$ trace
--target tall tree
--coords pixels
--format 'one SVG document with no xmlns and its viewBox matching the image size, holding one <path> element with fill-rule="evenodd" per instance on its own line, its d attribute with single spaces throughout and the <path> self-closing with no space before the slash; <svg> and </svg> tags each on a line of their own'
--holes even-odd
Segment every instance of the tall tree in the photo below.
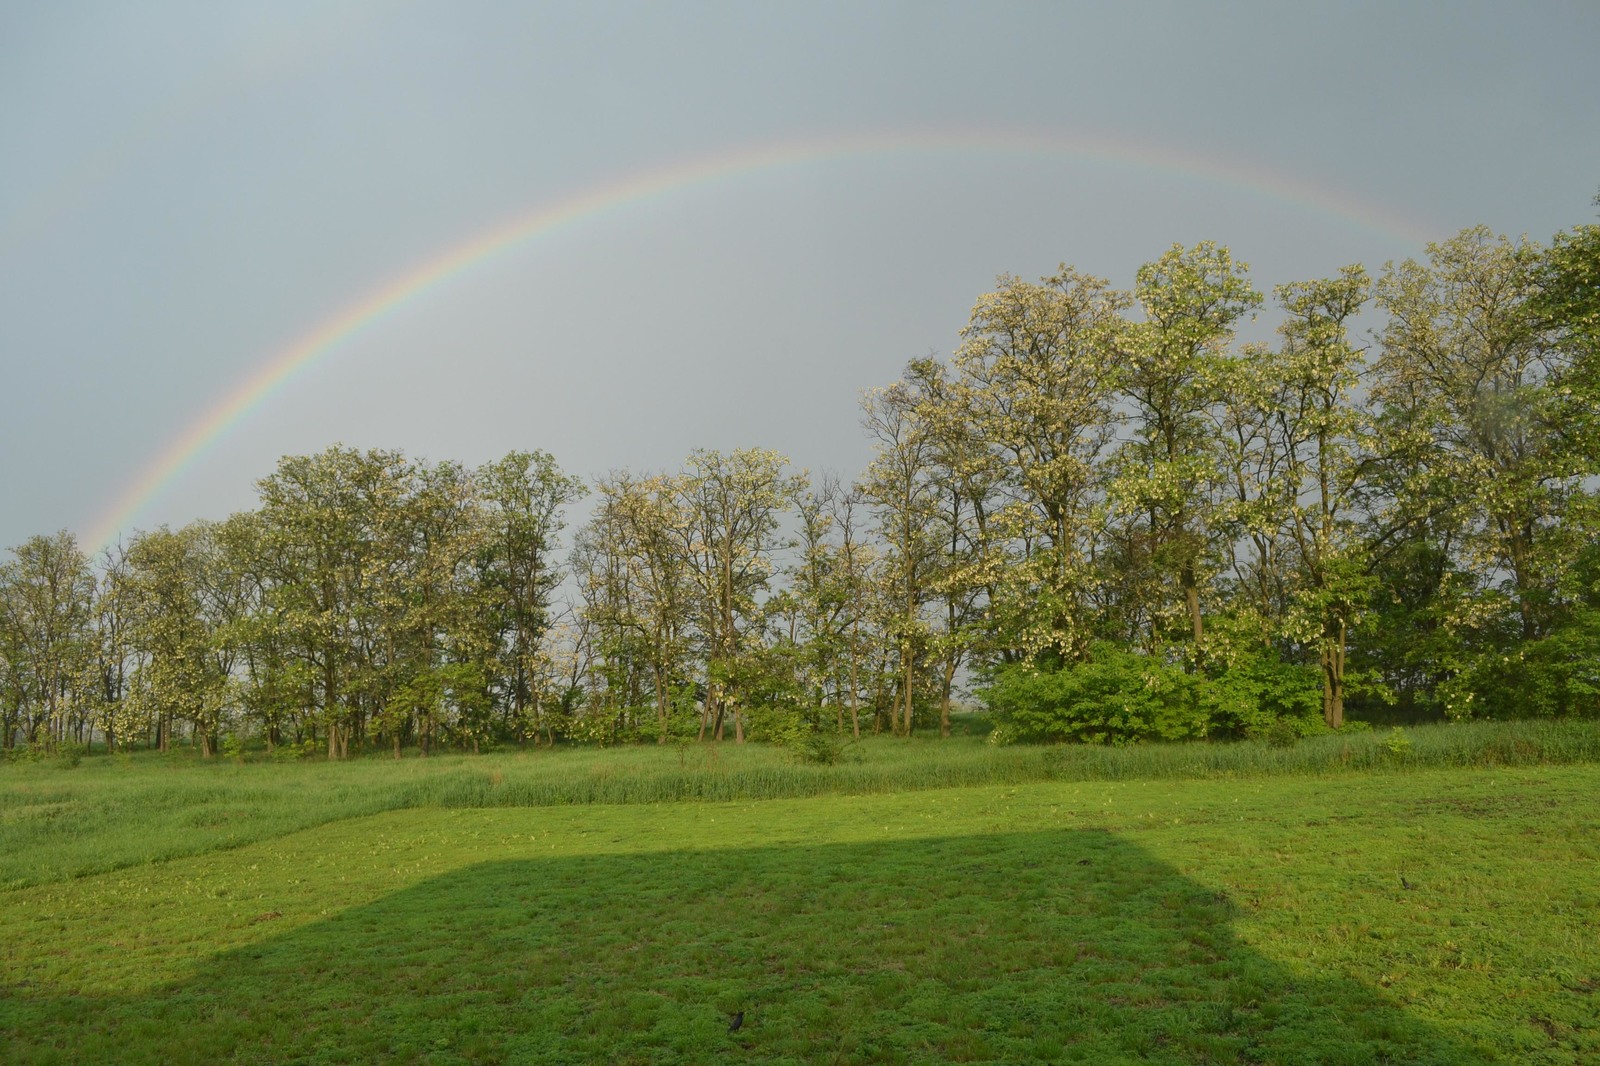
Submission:
<svg viewBox="0 0 1600 1066">
<path fill-rule="evenodd" d="M 1557 412 L 1553 423 L 1561 444 L 1584 470 L 1600 470 L 1600 225 L 1590 223 L 1556 235 L 1544 255 L 1536 260 L 1533 269 L 1537 290 L 1531 300 L 1531 308 L 1539 323 L 1562 352 L 1559 379 L 1555 382 Z"/>
<path fill-rule="evenodd" d="M 796 624 L 789 637 L 800 650 L 802 686 L 819 712 L 831 704 L 836 730 L 843 733 L 845 711 L 851 712 L 853 733 L 859 737 L 858 698 L 858 652 L 855 646 L 864 620 L 859 585 L 863 580 L 864 549 L 856 513 L 859 497 L 832 476 L 824 476 L 816 487 L 803 489 L 792 502 L 799 519 L 798 557 L 789 576 Z"/>
<path fill-rule="evenodd" d="M 412 464 L 401 496 L 374 513 L 384 541 L 373 570 L 372 591 L 378 605 L 382 650 L 374 708 L 398 758 L 406 731 L 414 724 L 422 753 L 429 753 L 446 723 L 475 751 L 490 732 L 490 676 L 495 672 L 500 632 L 490 617 L 492 600 L 474 566 L 482 554 L 487 530 L 474 478 L 457 463 Z"/>
<path fill-rule="evenodd" d="M 891 648 L 898 654 L 898 688 L 890 718 L 894 733 L 910 737 L 914 724 L 914 699 L 923 660 L 928 650 L 930 635 L 923 609 L 933 596 L 940 560 L 940 539 L 936 528 L 939 500 L 938 486 L 932 476 L 934 441 L 927 422 L 922 394 L 915 383 L 904 380 L 869 393 L 864 397 L 865 424 L 875 443 L 875 456 L 860 484 L 861 493 L 871 504 L 879 537 L 885 543 L 882 561 L 884 619 Z"/>
<path fill-rule="evenodd" d="M 93 627 L 95 652 L 93 704 L 97 723 L 104 735 L 109 750 L 115 750 L 120 739 L 124 741 L 137 729 L 137 720 L 125 705 L 132 651 L 129 640 L 129 622 L 124 590 L 130 573 L 124 546 L 120 542 L 104 549 L 100 557 L 101 578 L 94 606 Z"/>
<path fill-rule="evenodd" d="M 1173 612 L 1159 602 L 1152 609 L 1150 641 L 1160 640 L 1169 615 L 1187 619 L 1192 640 L 1200 646 L 1204 633 L 1202 591 L 1214 531 L 1210 503 L 1219 478 L 1217 445 L 1207 413 L 1217 400 L 1218 365 L 1227 354 L 1237 324 L 1261 304 L 1261 296 L 1250 284 L 1247 265 L 1234 260 L 1227 248 L 1204 241 L 1188 250 L 1177 244 L 1158 260 L 1141 266 L 1136 276 L 1135 297 L 1144 317 L 1121 333 L 1123 372 L 1119 380 L 1121 399 L 1130 405 L 1132 436 L 1117 450 L 1117 478 L 1112 490 L 1132 564 L 1143 563 L 1172 582 L 1182 599 Z"/>
<path fill-rule="evenodd" d="M 614 681 L 612 687 L 628 694 L 647 680 L 652 690 L 657 740 L 665 743 L 670 733 L 674 699 L 687 677 L 695 598 L 682 548 L 684 517 L 675 478 L 663 475 L 640 477 L 622 471 L 601 479 L 596 484 L 598 503 L 579 556 L 587 561 L 582 583 L 589 617 L 606 635 L 602 640 Z M 623 697 L 622 703 L 637 702 L 637 692 Z"/>
<path fill-rule="evenodd" d="M 1084 615 L 1104 479 L 1100 460 L 1115 427 L 1112 403 L 1120 366 L 1118 340 L 1127 330 L 1121 315 L 1130 299 L 1103 280 L 1065 266 L 1035 285 L 1007 275 L 975 305 L 955 362 L 958 378 L 944 403 L 930 404 L 951 520 L 945 522 L 952 553 L 965 552 L 971 572 L 966 587 L 986 586 L 992 610 L 1003 616 L 1001 645 L 1031 655 L 1046 650 L 1061 658 L 1077 657 L 1087 644 L 1088 629 Z M 998 533 L 1012 546 L 1007 556 L 991 549 Z M 997 487 L 1003 495 L 1000 510 L 990 515 L 990 495 Z M 940 408 L 961 410 L 960 422 L 936 414 Z M 956 512 L 962 508 L 973 532 L 962 533 Z M 939 395 L 938 381 L 929 377 L 926 392 Z"/>
<path fill-rule="evenodd" d="M 1277 382 L 1270 435 L 1277 460 L 1273 463 L 1287 542 L 1297 563 L 1294 599 L 1304 638 L 1315 647 L 1322 676 L 1324 718 L 1332 729 L 1343 725 L 1346 652 L 1349 631 L 1372 589 L 1363 518 L 1373 435 L 1361 397 L 1363 354 L 1351 341 L 1349 323 L 1369 298 L 1370 282 L 1363 268 L 1351 265 L 1335 278 L 1278 287 L 1276 294 L 1288 317 L 1281 329 L 1284 342 L 1280 355 L 1271 363 Z"/>
<path fill-rule="evenodd" d="M 1573 367 L 1571 351 L 1560 346 L 1533 307 L 1539 249 L 1528 242 L 1514 243 L 1478 226 L 1428 248 L 1429 262 L 1409 261 L 1387 268 L 1377 287 L 1378 302 L 1388 315 L 1373 391 L 1410 466 L 1402 503 L 1446 512 L 1459 535 L 1465 572 L 1478 575 L 1478 587 L 1460 601 L 1463 611 L 1481 614 L 1487 602 L 1468 605 L 1484 596 L 1499 597 L 1514 612 L 1522 640 L 1537 638 L 1548 629 L 1550 597 L 1563 560 L 1559 520 L 1586 471 L 1563 440 L 1561 380 Z"/>
<path fill-rule="evenodd" d="M 487 512 L 481 579 L 498 618 L 504 644 L 504 688 L 513 722 L 525 722 L 533 701 L 538 660 L 550 622 L 551 599 L 563 576 L 555 554 L 565 508 L 585 495 L 582 480 L 564 474 L 549 453 L 514 451 L 500 460 L 479 468 L 476 475 Z"/>
<path fill-rule="evenodd" d="M 165 527 L 138 535 L 127 549 L 129 575 L 125 589 L 131 644 L 139 655 L 131 696 L 157 728 L 157 747 L 169 750 L 176 725 L 183 722 L 206 758 L 214 754 L 229 680 L 228 663 L 215 607 L 212 544 L 208 525 L 196 522 L 175 532 Z"/>
<path fill-rule="evenodd" d="M 744 741 L 744 722 L 738 706 L 742 694 L 736 681 L 749 638 L 759 632 L 760 605 L 776 568 L 775 554 L 782 544 L 780 518 L 803 483 L 803 475 L 787 473 L 788 460 L 776 451 L 745 448 L 727 454 L 703 449 L 692 452 L 683 475 L 677 481 L 677 505 L 684 519 L 679 531 L 682 552 L 700 601 L 700 625 L 707 651 L 707 709 L 716 737 L 721 738 L 726 718 L 731 715 L 737 740 Z"/>
<path fill-rule="evenodd" d="M 35 536 L 13 550 L 13 560 L 0 566 L 0 654 L 4 660 L 8 718 L 5 741 L 7 748 L 14 743 L 13 729 L 19 729 L 27 743 L 51 746 L 68 737 L 69 719 L 85 712 L 75 704 L 90 697 L 84 683 L 91 675 L 94 647 L 91 629 L 95 583 L 87 560 L 70 532 L 62 531 L 50 536 Z"/>
<path fill-rule="evenodd" d="M 314 671 L 317 681 L 316 704 L 329 758 L 343 758 L 364 727 L 362 692 L 374 650 L 376 605 L 371 577 L 383 564 L 380 554 L 386 542 L 377 529 L 378 513 L 396 503 L 406 490 L 409 465 L 398 452 L 356 450 L 336 446 L 314 456 L 292 456 L 281 459 L 275 472 L 258 483 L 261 499 L 262 545 L 273 597 L 294 640 L 296 655 Z"/>
</svg>

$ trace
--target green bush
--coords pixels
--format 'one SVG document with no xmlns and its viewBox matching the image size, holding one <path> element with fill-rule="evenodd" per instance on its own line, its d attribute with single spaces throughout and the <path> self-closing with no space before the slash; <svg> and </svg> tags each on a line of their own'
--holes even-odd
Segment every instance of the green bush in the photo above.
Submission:
<svg viewBox="0 0 1600 1066">
<path fill-rule="evenodd" d="M 1283 744 L 1327 731 L 1322 714 L 1321 676 L 1315 667 L 1285 662 L 1269 651 L 1235 653 L 1227 663 L 1209 664 L 1198 695 L 1210 705 L 1214 732 Z"/>
<path fill-rule="evenodd" d="M 1230 660 L 1199 671 L 1107 644 L 1095 645 L 1087 661 L 1051 668 L 1016 664 L 1000 667 L 977 692 L 998 720 L 995 742 L 1022 741 L 1112 743 L 1183 740 L 1210 737 L 1252 737 L 1283 745 L 1327 731 L 1321 718 L 1319 677 L 1314 669 L 1283 662 L 1271 654 L 1235 654 Z"/>
<path fill-rule="evenodd" d="M 1488 718 L 1521 718 L 1600 717 L 1600 611 L 1584 610 L 1568 623 L 1542 638 L 1505 648 L 1487 648 L 1468 658 L 1456 674 L 1439 687 L 1448 713 L 1453 719 Z"/>
<path fill-rule="evenodd" d="M 1293 720 L 1280 718 L 1272 721 L 1264 728 L 1258 731 L 1257 736 L 1270 745 L 1276 747 L 1291 747 L 1301 739 L 1302 733 Z"/>
<path fill-rule="evenodd" d="M 40 763 L 48 760 L 63 768 L 74 768 L 80 765 L 84 754 L 89 750 L 85 746 L 72 741 L 68 740 L 52 743 L 37 743 L 29 745 L 18 745 L 3 752 L 4 761 L 20 763 Z"/>
<path fill-rule="evenodd" d="M 1050 670 L 1016 663 L 998 668 L 979 694 L 1000 722 L 995 734 L 996 741 L 1067 741 L 1116 744 L 1145 740 L 1177 740 L 1204 737 L 1211 726 L 1209 709 L 1200 695 L 1201 678 L 1148 656 L 1134 654 L 1108 644 L 1095 645 L 1089 660 Z"/>
</svg>

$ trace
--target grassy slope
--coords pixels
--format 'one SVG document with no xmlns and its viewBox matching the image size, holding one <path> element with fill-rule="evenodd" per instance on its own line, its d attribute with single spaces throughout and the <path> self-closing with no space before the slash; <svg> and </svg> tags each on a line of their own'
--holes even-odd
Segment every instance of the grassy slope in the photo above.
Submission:
<svg viewBox="0 0 1600 1066">
<path fill-rule="evenodd" d="M 1600 885 L 1600 766 L 1577 765 L 1196 780 L 1051 782 L 722 803 L 396 810 L 334 821 L 223 850 L 0 892 L 0 1056 L 21 1061 L 681 1061 L 1481 1062 L 1576 1063 L 1600 1058 Z M 372 766 L 301 778 L 304 806 L 330 795 L 303 782 L 354 789 Z M 78 771 L 15 781 L 35 796 Z M 216 787 L 173 770 L 172 789 Z M 726 1018 L 741 1009 L 746 1024 L 730 1035 Z"/>
</svg>

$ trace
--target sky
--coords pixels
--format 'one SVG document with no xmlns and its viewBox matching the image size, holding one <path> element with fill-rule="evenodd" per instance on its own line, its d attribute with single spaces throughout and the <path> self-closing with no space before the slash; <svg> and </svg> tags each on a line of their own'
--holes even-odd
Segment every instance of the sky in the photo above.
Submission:
<svg viewBox="0 0 1600 1066">
<path fill-rule="evenodd" d="M 858 406 L 863 390 L 891 383 L 909 358 L 952 354 L 973 303 L 1003 273 L 1035 279 L 1066 263 L 1121 285 L 1173 244 L 1216 239 L 1249 264 L 1258 289 L 1426 254 L 1424 245 L 1476 224 L 1538 240 L 1595 218 L 1600 160 L 1600 3 L 1516 3 L 685 3 L 50 2 L 0 1 L 0 547 L 66 528 L 91 552 L 118 535 L 246 510 L 279 458 L 341 444 L 477 465 L 516 449 L 545 449 L 571 474 L 677 469 L 692 448 L 774 447 L 800 467 L 854 477 L 871 457 Z"/>
</svg>

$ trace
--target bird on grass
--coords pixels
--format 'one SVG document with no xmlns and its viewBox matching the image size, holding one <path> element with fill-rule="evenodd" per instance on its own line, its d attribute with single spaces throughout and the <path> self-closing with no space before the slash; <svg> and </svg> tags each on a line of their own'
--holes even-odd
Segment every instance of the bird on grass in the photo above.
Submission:
<svg viewBox="0 0 1600 1066">
<path fill-rule="evenodd" d="M 730 1033 L 740 1029 L 744 1020 L 744 1012 L 742 1010 L 732 1015 L 728 1030 Z"/>
<path fill-rule="evenodd" d="M 1418 887 L 1413 883 L 1408 881 L 1402 873 L 1400 876 L 1400 881 L 1403 888 L 1407 890 L 1413 890 Z"/>
</svg>

